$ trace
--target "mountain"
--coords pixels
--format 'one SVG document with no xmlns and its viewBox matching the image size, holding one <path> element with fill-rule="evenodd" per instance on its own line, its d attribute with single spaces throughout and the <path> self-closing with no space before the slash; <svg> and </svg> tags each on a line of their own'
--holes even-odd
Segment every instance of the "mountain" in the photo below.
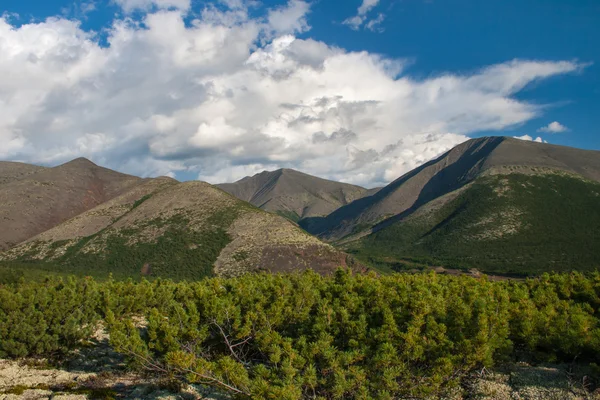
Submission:
<svg viewBox="0 0 600 400">
<path fill-rule="evenodd" d="M 145 275 L 168 277 L 176 279 L 197 279 L 214 274 L 224 276 L 238 275 L 242 273 L 263 270 L 274 272 L 294 271 L 310 268 L 322 273 L 328 273 L 340 266 L 353 265 L 344 253 L 308 234 L 283 217 L 265 212 L 233 197 L 220 189 L 203 182 L 178 182 L 169 178 L 146 179 L 124 193 L 0 254 L 0 259 L 4 264 L 36 271 L 37 274 L 58 273 L 105 277 L 112 273 L 117 279 Z"/>
<path fill-rule="evenodd" d="M 546 169 L 557 170 L 572 173 L 594 181 L 600 181 L 600 152 L 582 150 L 503 137 L 487 137 L 471 140 L 459 145 L 437 158 L 400 177 L 371 196 L 365 197 L 340 208 L 324 218 L 308 218 L 300 223 L 307 231 L 329 240 L 337 240 L 366 230 L 386 219 L 417 208 L 428 202 L 462 187 L 482 174 L 491 173 L 512 173 L 533 174 Z"/>
<path fill-rule="evenodd" d="M 316 177 L 291 169 L 280 169 L 272 172 L 265 171 L 250 177 L 244 178 L 236 182 L 216 185 L 221 189 L 240 199 L 248 202 L 264 210 L 280 214 L 296 222 L 302 218 L 328 215 L 338 208 L 364 196 L 372 193 L 377 190 L 370 190 L 357 186 L 328 180 Z"/>
<path fill-rule="evenodd" d="M 410 268 L 414 263 L 477 268 L 490 272 L 517 273 L 534 273 L 551 270 L 594 269 L 600 266 L 600 176 L 600 152 L 584 150 L 501 137 L 471 139 L 434 160 L 406 174 L 371 196 L 360 199 L 335 211 L 327 217 L 306 219 L 300 223 L 306 230 L 328 240 L 336 241 L 359 258 L 395 268 Z"/>
<path fill-rule="evenodd" d="M 0 219 L 3 228 L 0 232 L 0 250 L 5 249 L 32 237 L 121 194 L 141 182 L 141 178 L 128 175 L 100 167 L 86 159 L 80 158 L 53 168 L 43 168 L 29 165 L 3 162 L 0 166 L 0 176 L 4 183 L 0 187 Z"/>
</svg>

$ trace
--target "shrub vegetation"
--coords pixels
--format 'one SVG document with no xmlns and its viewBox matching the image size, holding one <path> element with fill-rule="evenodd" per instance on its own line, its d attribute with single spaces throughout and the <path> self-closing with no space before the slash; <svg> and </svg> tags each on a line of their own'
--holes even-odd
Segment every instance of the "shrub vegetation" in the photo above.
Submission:
<svg viewBox="0 0 600 400">
<path fill-rule="evenodd" d="M 584 276 L 580 273 L 547 275 L 524 281 L 493 282 L 483 278 L 451 277 L 432 274 L 354 275 L 339 269 L 333 277 L 323 277 L 311 272 L 289 275 L 255 274 L 232 279 L 212 278 L 196 282 L 151 281 L 128 282 L 53 278 L 40 283 L 22 283 L 0 286 L 0 357 L 44 356 L 68 352 L 82 339 L 88 336 L 98 320 L 104 319 L 108 326 L 114 348 L 128 356 L 132 366 L 175 380 L 212 385 L 239 398 L 270 399 L 353 399 L 440 396 L 459 382 L 468 372 L 508 360 L 600 362 L 600 273 Z M 148 325 L 141 328 L 134 322 L 145 316 Z"/>
</svg>

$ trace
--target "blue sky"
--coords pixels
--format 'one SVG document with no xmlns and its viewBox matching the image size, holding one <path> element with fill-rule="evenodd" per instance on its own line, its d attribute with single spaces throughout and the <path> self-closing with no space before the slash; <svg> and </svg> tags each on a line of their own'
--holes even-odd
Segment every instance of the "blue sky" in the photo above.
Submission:
<svg viewBox="0 0 600 400">
<path fill-rule="evenodd" d="M 259 170 L 283 166 L 293 167 L 323 176 L 368 185 L 381 184 L 464 139 L 458 138 L 498 135 L 539 137 L 551 143 L 600 150 L 600 50 L 600 3 L 596 0 L 505 0 L 501 1 L 427 0 L 350 0 L 236 2 L 191 1 L 191 7 L 181 6 L 187 0 L 173 0 L 172 7 L 150 6 L 150 2 L 165 0 L 72 1 L 56 0 L 34 1 L 3 0 L 1 9 L 14 32 L 26 26 L 37 28 L 49 17 L 77 22 L 79 31 L 99 33 L 86 39 L 105 51 L 104 59 L 114 63 L 111 72 L 126 62 L 109 43 L 117 23 L 126 19 L 145 23 L 140 26 L 126 28 L 134 32 L 145 29 L 151 15 L 178 13 L 186 28 L 193 29 L 195 18 L 206 22 L 206 8 L 217 11 L 221 21 L 228 10 L 243 15 L 233 22 L 219 22 L 230 32 L 242 26 L 255 36 L 244 51 L 259 60 L 261 75 L 281 73 L 283 66 L 264 63 L 276 59 L 273 43 L 285 35 L 323 45 L 303 46 L 299 58 L 326 57 L 323 46 L 349 54 L 347 68 L 361 70 L 355 63 L 377 64 L 378 71 L 391 76 L 390 84 L 404 77 L 415 87 L 433 85 L 439 77 L 466 78 L 476 76 L 477 96 L 487 96 L 485 69 L 518 60 L 536 63 L 570 63 L 545 72 L 525 73 L 540 66 L 511 65 L 515 71 L 503 75 L 504 82 L 494 86 L 499 98 L 490 100 L 490 104 L 518 102 L 521 106 L 510 115 L 477 115 L 485 112 L 468 107 L 445 114 L 444 103 L 432 104 L 431 114 L 441 115 L 429 121 L 424 117 L 401 126 L 397 142 L 392 131 L 382 134 L 388 142 L 376 142 L 373 138 L 383 129 L 388 115 L 379 110 L 368 115 L 371 103 L 384 104 L 388 99 L 383 78 L 377 80 L 378 90 L 366 93 L 364 87 L 345 90 L 342 82 L 322 95 L 329 96 L 340 90 L 340 99 L 353 99 L 343 104 L 348 115 L 342 118 L 342 105 L 336 113 L 311 108 L 312 125 L 278 136 L 270 131 L 279 127 L 283 112 L 274 110 L 263 121 L 241 120 L 243 116 L 228 114 L 210 121 L 197 117 L 175 117 L 186 113 L 181 110 L 204 110 L 207 104 L 192 92 L 176 112 L 159 99 L 128 117 L 103 115 L 103 120 L 123 118 L 123 123 L 164 120 L 177 135 L 188 127 L 188 136 L 176 138 L 161 127 L 154 136 L 120 141 L 122 134 L 112 134 L 118 127 L 102 126 L 101 132 L 92 132 L 89 121 L 81 123 L 66 111 L 59 119 L 80 132 L 62 135 L 57 129 L 29 134 L 23 124 L 6 125 L 4 134 L 15 143 L 13 152 L 0 153 L 0 158 L 55 164 L 79 153 L 113 167 L 139 174 L 166 173 L 184 179 L 192 177 L 210 181 L 231 180 Z M 175 77 L 165 84 L 180 92 L 184 73 L 192 80 L 206 82 L 208 75 L 197 76 L 198 64 L 192 69 L 168 70 Z M 234 81 L 248 61 L 222 61 L 216 68 L 233 71 L 222 84 L 235 94 Z M 95 73 L 78 82 L 77 93 L 88 90 L 90 81 L 125 79 L 122 71 L 111 78 Z M 523 87 L 507 91 L 501 88 L 515 74 L 526 74 Z M 272 75 L 280 91 L 294 92 L 293 81 L 282 83 L 278 75 Z M 38 96 L 48 99 L 69 85 L 62 83 L 59 90 L 54 85 Z M 43 111 L 55 118 L 65 107 L 45 104 Z M 317 104 L 320 94 L 309 98 L 290 98 L 290 103 Z M 94 103 L 86 103 L 90 113 L 116 94 L 108 94 Z M 470 81 L 459 88 L 465 91 L 465 103 L 474 98 Z M 237 60 L 238 54 L 228 54 L 231 43 L 217 51 L 229 60 Z M 129 87 L 114 92 L 143 93 L 147 86 Z M 427 106 L 419 102 L 411 114 L 428 114 Z M 349 77 L 348 88 L 358 79 L 368 83 L 371 76 Z M 281 11 L 280 26 L 269 19 L 274 11 Z M 554 133 L 540 130 L 552 123 L 562 132 Z M 40 111 L 40 104 L 28 103 L 28 112 Z M 157 49 L 144 42 L 139 54 Z M 285 70 L 286 78 L 304 69 L 297 65 L 292 72 Z M 68 41 L 71 33 L 60 31 L 59 40 Z M 154 28 L 163 30 L 168 22 L 163 19 Z M 83 40 L 67 48 L 86 47 Z M 317 147 L 313 148 L 302 147 L 302 139 Z M 416 134 L 435 134 L 423 141 Z M 300 115 L 286 126 L 298 126 Z M 220 81 L 211 69 L 210 82 Z M 434 90 L 452 90 L 454 83 Z M 348 119 L 365 112 L 361 121 Z M 422 96 L 417 88 L 408 98 Z M 145 73 L 137 63 L 122 68 L 136 68 Z M 35 42 L 23 41 L 24 51 Z M 35 147 L 53 151 L 42 155 Z M 335 151 L 323 144 L 336 142 Z M 211 154 L 219 154 L 219 163 L 211 159 Z M 252 147 L 263 139 L 264 147 Z M 227 155 L 219 146 L 228 146 Z M 199 37 L 209 31 L 194 32 Z M 224 142 L 222 136 L 236 138 Z M 358 104 L 363 108 L 347 111 Z M 247 28 L 252 23 L 262 28 Z M 357 56 L 366 53 L 369 60 Z"/>
</svg>

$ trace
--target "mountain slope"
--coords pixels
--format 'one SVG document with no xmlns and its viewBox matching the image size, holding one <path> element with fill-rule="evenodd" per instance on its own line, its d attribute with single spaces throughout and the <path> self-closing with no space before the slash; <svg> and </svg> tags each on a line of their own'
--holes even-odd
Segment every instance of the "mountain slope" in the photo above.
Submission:
<svg viewBox="0 0 600 400">
<path fill-rule="evenodd" d="M 25 268 L 34 268 L 40 271 L 82 274 L 105 277 L 110 273 L 121 278 L 149 275 L 180 279 L 197 279 L 213 274 L 229 276 L 259 270 L 279 272 L 311 268 L 326 274 L 338 267 L 347 265 L 345 254 L 309 235 L 284 218 L 258 209 L 206 183 L 200 182 L 177 183 L 166 179 L 155 179 L 143 183 L 125 194 L 80 215 L 12 249 L 0 254 L 0 260 Z"/>
<path fill-rule="evenodd" d="M 140 178 L 116 172 L 96 165 L 88 160 L 80 158 L 53 168 L 46 168 L 27 174 L 15 180 L 16 174 L 8 175 L 13 180 L 2 185 L 0 191 L 0 220 L 3 228 L 0 232 L 0 250 L 8 248 L 55 226 L 120 194 L 141 182 Z"/>
<path fill-rule="evenodd" d="M 265 171 L 250 177 L 244 178 L 234 183 L 220 184 L 216 186 L 240 199 L 248 202 L 264 210 L 280 214 L 294 221 L 307 217 L 322 216 L 327 215 L 338 208 L 366 195 L 369 190 L 353 185 L 322 179 L 290 169 L 281 169 L 271 172 Z"/>
<path fill-rule="evenodd" d="M 337 240 L 354 235 L 363 235 L 370 232 L 371 228 L 381 222 L 393 217 L 389 223 L 399 218 L 404 213 L 411 213 L 427 203 L 462 187 L 481 175 L 513 172 L 534 175 L 543 170 L 556 170 L 578 175 L 593 181 L 600 181 L 600 152 L 582 150 L 547 144 L 543 144 L 502 137 L 488 137 L 468 141 L 457 146 L 448 152 L 399 178 L 371 196 L 360 199 L 340 208 L 324 218 L 308 218 L 300 222 L 301 226 L 310 232 L 328 240 Z"/>
<path fill-rule="evenodd" d="M 28 164 L 16 162 L 0 161 L 0 185 L 8 183 L 22 179 L 27 176 L 45 169 L 44 167 Z"/>
<path fill-rule="evenodd" d="M 555 170 L 547 170 L 536 174 L 508 173 L 481 176 L 460 189 L 428 203 L 411 213 L 405 213 L 391 223 L 385 223 L 375 227 L 374 233 L 345 245 L 349 252 L 376 265 L 399 270 L 412 268 L 416 265 L 440 265 L 461 268 L 476 268 L 486 272 L 525 275 L 537 274 L 548 271 L 592 271 L 600 268 L 600 183 L 573 174 Z"/>
</svg>

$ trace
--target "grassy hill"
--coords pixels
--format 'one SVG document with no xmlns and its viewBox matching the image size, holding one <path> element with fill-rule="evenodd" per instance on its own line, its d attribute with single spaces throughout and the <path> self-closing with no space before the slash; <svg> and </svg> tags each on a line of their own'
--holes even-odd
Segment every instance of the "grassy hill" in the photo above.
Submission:
<svg viewBox="0 0 600 400">
<path fill-rule="evenodd" d="M 311 268 L 323 273 L 328 273 L 337 267 L 346 265 L 346 255 L 313 237 L 282 217 L 265 212 L 233 197 L 221 190 L 203 182 L 189 182 L 181 183 L 168 179 L 155 179 L 138 186 L 116 198 L 82 214 L 0 254 L 0 264 L 7 270 L 38 276 L 50 273 L 84 275 L 105 278 L 110 274 L 118 278 L 146 276 L 158 276 L 176 279 L 198 279 L 216 274 L 230 276 L 258 270 L 278 272 Z"/>
<path fill-rule="evenodd" d="M 538 169 L 532 174 L 513 173 L 484 175 L 460 189 L 432 201 L 412 212 L 407 212 L 375 226 L 374 233 L 345 245 L 348 251 L 361 259 L 383 268 L 399 270 L 412 268 L 416 265 L 441 265 L 462 268 L 477 268 L 486 272 L 516 274 L 535 274 L 547 271 L 564 271 L 571 270 L 590 271 L 600 267 L 600 183 L 585 179 L 580 176 L 560 171 Z"/>
</svg>

